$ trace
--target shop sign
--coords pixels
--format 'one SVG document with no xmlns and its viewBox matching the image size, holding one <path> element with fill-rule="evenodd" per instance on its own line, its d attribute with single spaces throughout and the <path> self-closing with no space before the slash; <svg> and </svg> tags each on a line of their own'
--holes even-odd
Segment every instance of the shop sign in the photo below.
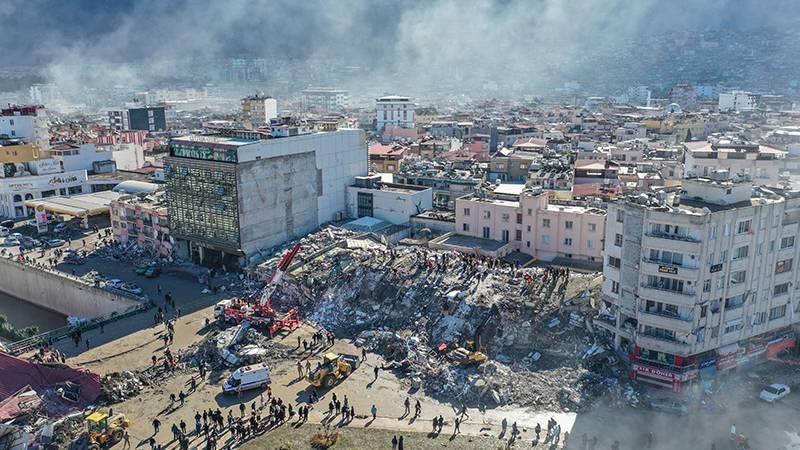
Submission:
<svg viewBox="0 0 800 450">
<path fill-rule="evenodd" d="M 709 272 L 712 273 L 718 272 L 722 270 L 723 266 L 724 265 L 720 263 L 718 264 L 711 265 L 710 270 Z"/>
<path fill-rule="evenodd" d="M 34 189 L 34 185 L 31 183 L 14 183 L 8 185 L 9 190 L 16 192 L 23 191 L 29 191 Z"/>
<path fill-rule="evenodd" d="M 719 355 L 717 361 L 717 369 L 721 370 L 729 369 L 737 366 L 737 356 L 735 352 L 734 353 L 730 353 Z"/>
<path fill-rule="evenodd" d="M 702 369 L 712 367 L 716 365 L 716 359 L 710 359 L 703 361 L 699 364 L 699 368 Z"/>
<path fill-rule="evenodd" d="M 51 178 L 47 183 L 52 186 L 62 184 L 73 183 L 78 181 L 78 177 L 74 175 L 67 176 L 58 176 Z"/>
<path fill-rule="evenodd" d="M 677 267 L 671 266 L 659 265 L 658 270 L 661 273 L 672 274 L 676 274 L 678 273 L 678 269 Z"/>
<path fill-rule="evenodd" d="M 670 379 L 674 379 L 675 375 L 674 373 L 659 369 L 646 366 L 634 365 L 634 370 L 638 373 L 654 375 L 665 378 Z"/>
</svg>

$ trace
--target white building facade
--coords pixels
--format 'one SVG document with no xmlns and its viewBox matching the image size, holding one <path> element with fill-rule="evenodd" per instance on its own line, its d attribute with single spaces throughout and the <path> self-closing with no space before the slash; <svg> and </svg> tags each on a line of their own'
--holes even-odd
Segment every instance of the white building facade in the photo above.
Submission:
<svg viewBox="0 0 800 450">
<path fill-rule="evenodd" d="M 373 217 L 394 224 L 408 224 L 411 217 L 433 208 L 433 192 L 432 188 L 420 186 L 389 183 L 370 183 L 361 181 L 371 177 L 357 177 L 356 184 L 347 187 L 347 210 L 349 218 Z"/>
<path fill-rule="evenodd" d="M 6 108 L 0 109 L 0 135 L 6 135 L 13 138 L 20 138 L 37 146 L 41 152 L 49 150 L 49 136 L 48 115 L 45 107 L 40 105 L 14 105 Z"/>
<path fill-rule="evenodd" d="M 414 105 L 410 97 L 398 96 L 386 96 L 376 99 L 376 129 L 382 132 L 387 125 L 393 125 L 402 128 L 414 128 L 415 124 L 414 119 Z"/>
<path fill-rule="evenodd" d="M 739 112 L 756 110 L 757 104 L 757 97 L 750 92 L 742 91 L 734 91 L 726 93 L 720 93 L 718 100 L 718 107 L 720 111 L 734 111 Z"/>
<path fill-rule="evenodd" d="M 757 189 L 750 182 L 696 178 L 684 180 L 682 198 L 671 195 L 649 196 L 645 195 L 609 205 L 605 241 L 601 313 L 594 321 L 596 327 L 607 332 L 615 347 L 632 361 L 631 376 L 640 382 L 677 391 L 699 381 L 712 383 L 717 374 L 777 352 L 795 341 L 790 327 L 800 319 L 800 286 L 795 281 L 798 275 L 798 235 L 800 220 L 800 198 Z"/>
</svg>

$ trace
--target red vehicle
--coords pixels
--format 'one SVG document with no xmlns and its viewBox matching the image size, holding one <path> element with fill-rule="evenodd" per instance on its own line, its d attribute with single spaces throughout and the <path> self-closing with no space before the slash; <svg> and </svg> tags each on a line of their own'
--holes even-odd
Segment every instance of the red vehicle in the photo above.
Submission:
<svg viewBox="0 0 800 450">
<path fill-rule="evenodd" d="M 292 329 L 300 324 L 297 316 L 297 309 L 293 308 L 284 315 L 278 317 L 277 313 L 271 306 L 271 296 L 277 288 L 285 272 L 301 248 L 299 242 L 285 255 L 261 292 L 256 302 L 252 303 L 237 299 L 226 299 L 219 302 L 215 308 L 215 315 L 218 319 L 227 323 L 236 324 L 247 322 L 256 327 L 267 328 L 271 336 L 278 330 L 283 328 Z"/>
</svg>

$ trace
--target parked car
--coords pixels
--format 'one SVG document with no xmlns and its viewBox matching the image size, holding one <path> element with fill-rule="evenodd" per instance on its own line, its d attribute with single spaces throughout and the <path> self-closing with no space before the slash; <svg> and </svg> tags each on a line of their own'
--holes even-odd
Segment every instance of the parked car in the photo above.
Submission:
<svg viewBox="0 0 800 450">
<path fill-rule="evenodd" d="M 23 238 L 18 239 L 21 245 L 24 249 L 29 250 L 33 249 L 42 245 L 42 242 L 36 239 L 26 236 L 21 237 Z"/>
<path fill-rule="evenodd" d="M 136 295 L 141 295 L 143 292 L 142 288 L 138 287 L 136 284 L 132 283 L 123 283 L 119 288 L 120 290 Z"/>
<path fill-rule="evenodd" d="M 760 399 L 770 403 L 774 402 L 783 398 L 788 395 L 791 391 L 790 387 L 786 385 L 782 384 L 773 384 L 768 386 L 761 391 L 759 397 Z"/>
<path fill-rule="evenodd" d="M 18 241 L 22 240 L 25 236 L 20 233 L 14 232 L 9 235 L 9 237 L 14 239 Z"/>
<path fill-rule="evenodd" d="M 57 223 L 53 228 L 54 232 L 58 233 L 65 230 L 66 228 L 66 224 L 62 223 Z"/>
<path fill-rule="evenodd" d="M 145 272 L 144 274 L 146 278 L 154 278 L 159 276 L 161 272 L 161 271 L 160 267 L 156 266 L 150 266 Z"/>
<path fill-rule="evenodd" d="M 75 253 L 71 253 L 67 255 L 66 255 L 63 261 L 66 264 L 81 265 L 86 263 L 85 258 L 82 257 Z"/>
<path fill-rule="evenodd" d="M 134 270 L 137 275 L 144 275 L 147 270 L 151 267 L 150 265 L 146 263 L 142 263 L 142 264 L 137 265 Z"/>
<path fill-rule="evenodd" d="M 8 247 L 15 247 L 20 245 L 20 242 L 16 239 L 12 237 L 8 237 L 3 240 L 3 246 Z"/>
<path fill-rule="evenodd" d="M 60 247 L 66 244 L 66 243 L 67 242 L 62 239 L 56 238 L 44 238 L 43 240 L 42 238 L 42 243 L 43 247 L 48 248 L 55 248 Z"/>
<path fill-rule="evenodd" d="M 667 399 L 659 399 L 651 401 L 650 406 L 653 410 L 674 414 L 682 415 L 688 413 L 688 408 L 686 404 L 680 401 Z"/>
<path fill-rule="evenodd" d="M 5 237 L 9 236 L 10 232 L 10 229 L 5 227 L 0 226 L 0 237 Z"/>
<path fill-rule="evenodd" d="M 110 287 L 117 289 L 121 289 L 121 288 L 124 283 L 119 279 L 110 279 L 105 281 L 105 286 Z"/>
<path fill-rule="evenodd" d="M 1 222 L 0 221 L 0 226 L 5 227 L 3 228 L 13 229 L 15 226 L 15 221 L 11 220 L 5 220 Z"/>
</svg>

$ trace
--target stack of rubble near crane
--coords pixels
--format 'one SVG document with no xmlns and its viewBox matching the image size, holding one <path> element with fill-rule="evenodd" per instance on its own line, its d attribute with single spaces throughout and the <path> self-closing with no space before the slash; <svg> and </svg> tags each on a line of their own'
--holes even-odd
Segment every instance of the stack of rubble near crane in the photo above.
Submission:
<svg viewBox="0 0 800 450">
<path fill-rule="evenodd" d="M 388 247 L 376 236 L 348 234 L 336 229 L 338 242 L 320 244 L 279 288 L 281 295 L 277 296 L 283 308 L 299 307 L 304 311 L 305 319 L 342 337 L 351 337 L 391 361 L 388 367 L 406 372 L 409 385 L 422 387 L 429 393 L 468 402 L 512 403 L 566 410 L 581 408 L 624 377 L 613 355 L 588 332 L 586 318 L 592 310 L 592 299 L 597 297 L 601 278 L 599 274 L 571 274 L 565 270 L 541 268 L 516 268 L 511 265 L 460 253 L 435 251 L 415 246 Z M 458 346 L 489 354 L 490 361 L 472 368 L 453 363 L 444 356 Z M 327 229 L 306 237 L 306 241 L 324 240 L 333 233 Z"/>
</svg>

